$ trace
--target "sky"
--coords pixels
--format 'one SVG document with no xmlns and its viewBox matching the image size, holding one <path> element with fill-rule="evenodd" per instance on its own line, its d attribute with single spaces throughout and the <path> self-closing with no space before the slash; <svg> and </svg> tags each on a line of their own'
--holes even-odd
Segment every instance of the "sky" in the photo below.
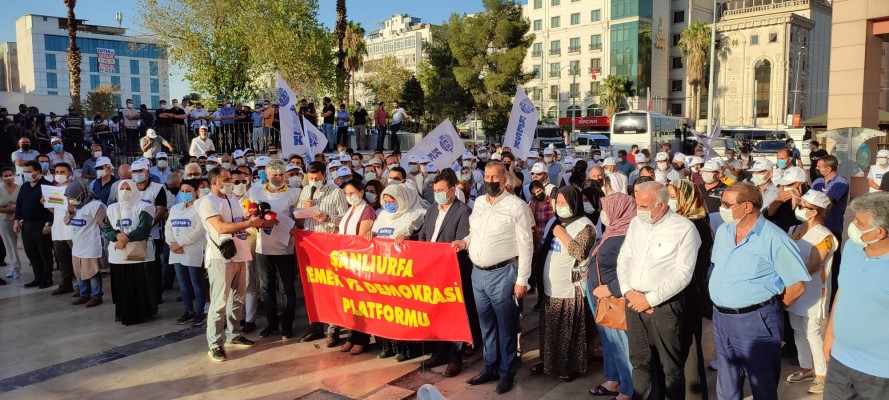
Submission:
<svg viewBox="0 0 889 400">
<path fill-rule="evenodd" d="M 376 23 L 384 20 L 396 14 L 407 14 L 420 18 L 424 22 L 438 24 L 445 20 L 453 13 L 474 13 L 482 10 L 482 0 L 451 0 L 442 2 L 425 0 L 348 0 L 347 5 L 347 14 L 349 19 L 361 23 L 368 32 L 376 29 Z M 130 0 L 122 0 L 111 2 L 107 0 L 77 0 L 76 14 L 79 19 L 86 19 L 88 24 L 118 26 L 114 14 L 119 11 L 123 13 L 122 27 L 130 29 L 127 34 L 135 34 L 136 1 Z M 62 0 L 43 0 L 33 1 L 11 0 L 0 0 L 0 9 L 4 10 L 4 16 L 0 18 L 0 42 L 15 41 L 15 20 L 25 14 L 32 14 L 64 17 L 68 14 Z M 191 92 L 189 84 L 184 78 L 182 70 L 172 64 L 170 82 L 170 98 L 179 98 Z M 336 18 L 336 0 L 319 0 L 319 21 L 330 29 L 334 26 Z"/>
</svg>

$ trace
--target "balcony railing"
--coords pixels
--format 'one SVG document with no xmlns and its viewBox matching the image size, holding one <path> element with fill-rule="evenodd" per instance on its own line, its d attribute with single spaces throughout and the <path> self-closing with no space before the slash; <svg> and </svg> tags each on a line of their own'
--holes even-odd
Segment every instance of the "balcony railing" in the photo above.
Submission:
<svg viewBox="0 0 889 400">
<path fill-rule="evenodd" d="M 551 93 L 550 95 L 550 99 L 553 100 L 559 100 L 559 94 L 557 93 Z"/>
<path fill-rule="evenodd" d="M 599 51 L 602 50 L 602 43 L 593 43 L 589 45 L 589 50 Z"/>
<path fill-rule="evenodd" d="M 532 57 L 537 58 L 538 58 L 542 56 L 542 51 L 532 51 Z"/>
<path fill-rule="evenodd" d="M 560 71 L 550 71 L 549 73 L 549 77 L 553 78 L 560 77 Z"/>
<path fill-rule="evenodd" d="M 579 53 L 580 51 L 580 46 L 573 46 L 569 47 L 569 53 Z"/>
<path fill-rule="evenodd" d="M 557 56 L 561 54 L 561 49 L 559 48 L 555 49 L 550 49 L 549 51 L 549 55 L 553 56 Z"/>
</svg>

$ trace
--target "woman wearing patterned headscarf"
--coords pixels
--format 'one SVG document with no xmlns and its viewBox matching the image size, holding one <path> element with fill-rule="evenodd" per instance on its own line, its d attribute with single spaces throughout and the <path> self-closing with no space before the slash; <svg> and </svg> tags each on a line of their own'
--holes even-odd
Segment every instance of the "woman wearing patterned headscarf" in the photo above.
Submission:
<svg viewBox="0 0 889 400">
<path fill-rule="evenodd" d="M 605 231 L 598 245 L 591 253 L 591 263 L 586 275 L 588 299 L 593 315 L 596 315 L 597 298 L 618 297 L 622 296 L 617 276 L 617 259 L 631 220 L 636 216 L 636 204 L 634 198 L 622 193 L 613 193 L 601 199 L 602 208 L 600 216 Z M 633 394 L 632 366 L 629 360 L 628 337 L 626 331 L 598 325 L 596 326 L 601 338 L 605 369 L 604 374 L 606 381 L 590 390 L 590 393 L 596 396 L 614 396 L 619 400 L 629 400 Z"/>
<path fill-rule="evenodd" d="M 586 371 L 588 363 L 586 347 L 587 327 L 585 309 L 583 302 L 583 273 L 589 262 L 589 253 L 595 241 L 596 232 L 592 222 L 586 217 L 583 196 L 576 186 L 568 185 L 561 188 L 555 200 L 556 216 L 550 220 L 545 230 L 546 234 L 534 262 L 542 264 L 543 287 L 541 293 L 543 304 L 540 316 L 540 362 L 531 367 L 532 373 L 552 375 L 567 383 Z"/>
<path fill-rule="evenodd" d="M 685 333 L 686 337 L 682 339 L 683 351 L 688 354 L 685 365 L 686 389 L 686 397 L 693 398 L 708 399 L 706 373 L 701 344 L 702 336 L 702 318 L 711 316 L 712 308 L 709 298 L 707 277 L 710 264 L 710 256 L 713 244 L 713 234 L 702 192 L 698 186 L 688 179 L 672 180 L 667 186 L 670 196 L 669 204 L 671 209 L 678 214 L 690 220 L 696 228 L 701 239 L 701 245 L 698 250 L 696 262 L 691 282 L 683 292 L 686 298 L 685 323 L 686 328 Z"/>
</svg>

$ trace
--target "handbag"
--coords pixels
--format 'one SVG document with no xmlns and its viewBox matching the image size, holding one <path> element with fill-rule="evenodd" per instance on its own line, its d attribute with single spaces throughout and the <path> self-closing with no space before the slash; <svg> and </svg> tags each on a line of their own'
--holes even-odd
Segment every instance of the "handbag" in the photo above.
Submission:
<svg viewBox="0 0 889 400">
<path fill-rule="evenodd" d="M 143 240 L 143 241 L 128 242 L 123 249 L 124 253 L 124 260 L 129 261 L 145 261 L 147 258 L 147 241 Z"/>
<path fill-rule="evenodd" d="M 237 248 L 235 243 L 232 238 L 227 238 L 218 243 L 214 240 L 211 235 L 208 235 L 211 241 L 217 248 L 223 258 L 227 260 L 233 259 L 237 254 Z M 226 194 L 226 199 L 229 205 L 230 209 L 230 216 L 233 221 L 233 214 L 231 210 L 232 206 Z"/>
<path fill-rule="evenodd" d="M 601 326 L 621 330 L 627 330 L 626 315 L 626 299 L 622 297 L 615 297 L 611 296 L 604 298 L 598 298 L 595 316 L 595 322 Z M 599 258 L 597 253 L 596 258 L 597 277 L 600 284 L 602 284 L 600 269 Z"/>
</svg>

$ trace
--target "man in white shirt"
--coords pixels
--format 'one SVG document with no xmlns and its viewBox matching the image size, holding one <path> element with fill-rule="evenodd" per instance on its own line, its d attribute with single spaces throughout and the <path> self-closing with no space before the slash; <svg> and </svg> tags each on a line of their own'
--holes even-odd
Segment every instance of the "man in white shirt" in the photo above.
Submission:
<svg viewBox="0 0 889 400">
<path fill-rule="evenodd" d="M 528 205 L 504 189 L 509 185 L 505 164 L 494 159 L 487 163 L 484 173 L 484 184 L 486 196 L 479 198 L 469 219 L 470 228 L 469 235 L 462 240 L 455 240 L 452 244 L 457 251 L 467 250 L 474 267 L 472 273 L 472 284 L 483 338 L 485 368 L 475 377 L 467 381 L 471 386 L 499 380 L 496 390 L 499 395 L 512 389 L 517 366 L 518 324 L 521 307 L 519 303 L 526 293 L 531 272 L 532 239 L 531 232 L 534 222 Z"/>
<path fill-rule="evenodd" d="M 394 143 L 393 150 L 396 151 L 400 151 L 400 141 L 398 138 L 397 133 L 400 131 L 401 125 L 405 118 L 411 121 L 412 117 L 408 115 L 404 109 L 400 107 L 398 102 L 394 100 L 393 105 L 393 110 L 391 116 L 391 122 L 389 127 L 392 137 L 391 135 L 390 143 Z"/>
<path fill-rule="evenodd" d="M 51 168 L 60 163 L 66 163 L 72 167 L 70 168 L 76 168 L 75 158 L 71 153 L 64 151 L 62 138 L 58 137 L 53 137 L 51 140 L 53 151 L 46 154 L 49 158 L 50 168 Z"/>
<path fill-rule="evenodd" d="M 191 126 L 193 131 L 198 130 L 201 126 L 206 125 L 208 121 L 212 121 L 207 110 L 202 107 L 204 106 L 200 103 L 196 103 L 195 108 L 189 112 L 189 119 L 192 121 Z"/>
<path fill-rule="evenodd" d="M 867 177 L 869 186 L 869 193 L 878 192 L 884 176 L 889 170 L 889 150 L 884 149 L 878 151 L 875 165 L 870 166 Z"/>
<path fill-rule="evenodd" d="M 139 124 L 141 120 L 140 111 L 136 108 L 133 107 L 133 101 L 130 99 L 126 99 L 126 108 L 124 108 L 122 113 L 124 125 L 123 136 L 121 141 L 123 146 L 128 150 L 134 149 L 139 137 Z"/>
<path fill-rule="evenodd" d="M 245 222 L 243 209 L 231 194 L 232 189 L 231 174 L 222 168 L 217 168 L 210 172 L 208 178 L 211 188 L 211 194 L 203 198 L 199 204 L 198 212 L 208 235 L 208 239 L 205 254 L 206 260 L 205 264 L 210 284 L 210 307 L 207 324 L 207 338 L 210 349 L 208 354 L 211 360 L 218 362 L 227 360 L 223 345 L 226 343 L 232 346 L 249 347 L 255 343 L 241 335 L 240 317 L 242 312 L 246 290 L 245 262 L 252 259 L 246 231 L 249 228 L 260 228 L 265 225 L 274 226 L 274 221 L 265 221 L 257 216 L 252 216 Z M 230 259 L 222 255 L 218 246 L 229 240 L 233 241 L 236 252 Z"/>
<path fill-rule="evenodd" d="M 205 156 L 208 151 L 216 151 L 213 141 L 209 139 L 209 135 L 207 127 L 202 125 L 200 126 L 198 136 L 192 139 L 189 149 L 189 155 L 198 157 Z"/>
<path fill-rule="evenodd" d="M 671 168 L 670 159 L 668 153 L 664 152 L 657 153 L 655 158 L 656 162 L 655 175 L 655 180 L 660 183 L 666 185 L 669 181 L 669 176 L 675 171 Z"/>
<path fill-rule="evenodd" d="M 652 368 L 662 368 L 665 379 L 664 392 L 666 399 L 685 399 L 685 386 L 684 367 L 686 356 L 682 350 L 681 340 L 683 329 L 683 301 L 681 293 L 690 282 L 701 240 L 694 225 L 687 219 L 671 211 L 668 206 L 669 192 L 665 186 L 656 182 L 646 182 L 635 186 L 637 216 L 631 221 L 617 260 L 617 273 L 621 292 L 627 301 L 626 319 L 630 361 L 633 367 L 634 398 L 648 399 L 652 389 Z M 654 365 L 654 350 L 661 365 Z"/>
</svg>

